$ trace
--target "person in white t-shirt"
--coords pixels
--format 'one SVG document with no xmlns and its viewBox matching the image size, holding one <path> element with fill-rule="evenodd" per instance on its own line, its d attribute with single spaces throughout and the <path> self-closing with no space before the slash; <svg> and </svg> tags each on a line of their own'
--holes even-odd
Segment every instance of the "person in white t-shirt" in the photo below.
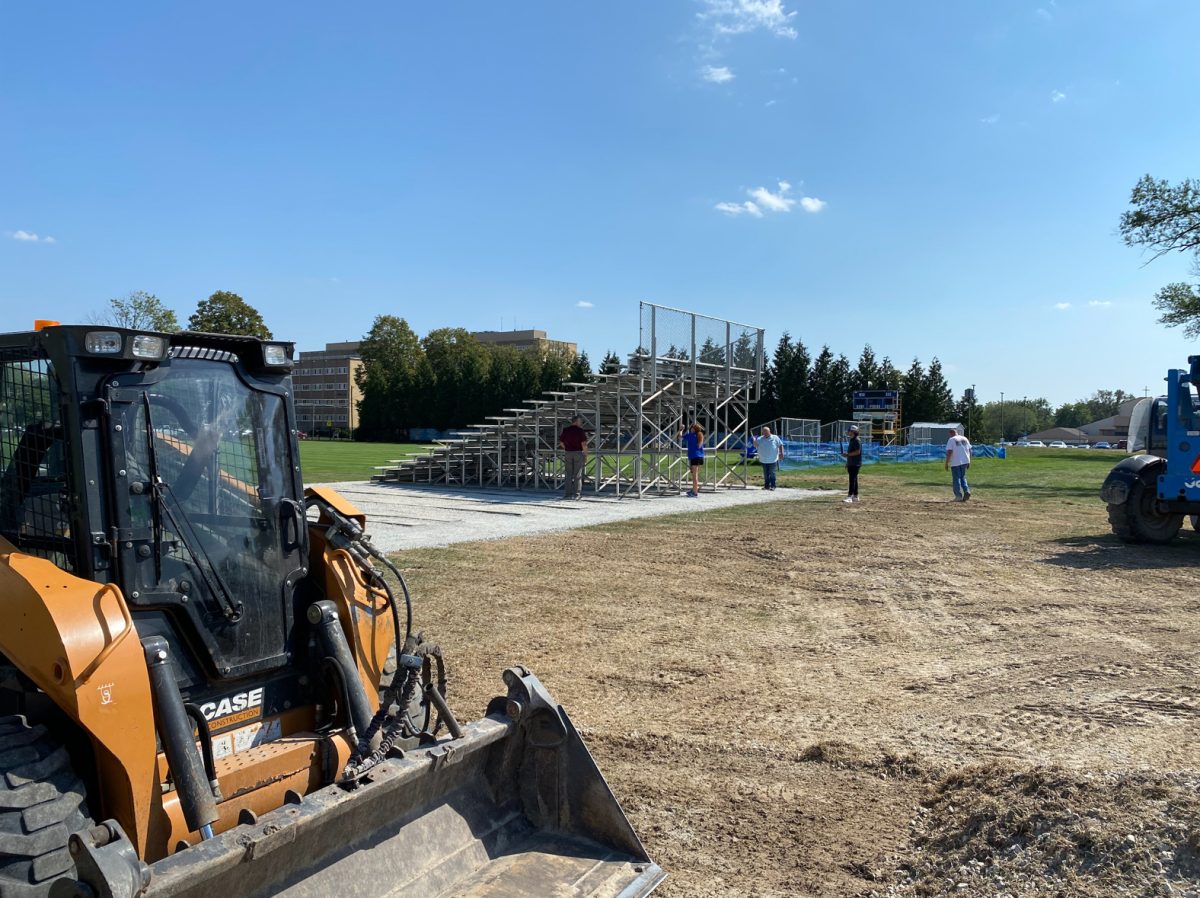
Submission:
<svg viewBox="0 0 1200 898">
<path fill-rule="evenodd" d="M 761 435 L 754 440 L 759 460 L 763 470 L 764 483 L 763 490 L 772 490 L 776 489 L 778 466 L 785 454 L 784 446 L 780 438 L 772 433 L 768 426 L 762 426 Z"/>
<path fill-rule="evenodd" d="M 969 500 L 971 495 L 967 480 L 967 473 L 971 460 L 971 445 L 968 439 L 959 433 L 958 428 L 953 428 L 946 449 L 945 468 L 951 471 L 953 487 L 956 502 Z"/>
</svg>

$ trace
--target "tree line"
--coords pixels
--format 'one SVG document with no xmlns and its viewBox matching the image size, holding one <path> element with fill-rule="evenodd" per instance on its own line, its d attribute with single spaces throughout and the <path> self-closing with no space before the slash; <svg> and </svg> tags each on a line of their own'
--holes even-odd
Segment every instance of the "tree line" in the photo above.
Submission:
<svg viewBox="0 0 1200 898">
<path fill-rule="evenodd" d="M 553 349 L 523 350 L 479 342 L 464 328 L 439 328 L 419 339 L 402 317 L 381 314 L 361 343 L 363 366 L 358 375 L 362 395 L 358 438 L 366 440 L 403 440 L 415 428 L 450 430 L 475 424 L 566 382 L 588 382 L 594 378 L 586 352 L 572 354 Z M 751 412 L 755 424 L 783 417 L 818 419 L 822 422 L 851 419 L 853 391 L 891 389 L 901 391 L 903 423 L 961 421 L 975 441 L 1013 440 L 1054 426 L 1075 427 L 1117 414 L 1120 404 L 1136 395 L 1122 390 L 1098 390 L 1090 397 L 1055 407 L 1040 397 L 978 403 L 966 389 L 956 401 L 936 356 L 925 366 L 916 357 L 903 372 L 886 356 L 880 359 L 868 343 L 855 362 L 823 345 L 815 357 L 801 340 L 785 332 L 764 364 L 761 399 Z M 200 301 L 187 322 L 186 330 L 273 338 L 260 312 L 234 292 L 218 291 Z M 182 330 L 176 314 L 152 293 L 136 291 L 112 300 L 94 321 L 123 327 L 171 332 Z M 731 348 L 734 365 L 753 368 L 754 348 L 746 337 Z M 696 352 L 699 361 L 723 364 L 725 348 L 707 343 Z M 599 366 L 600 373 L 617 373 L 623 365 L 619 355 L 610 349 Z M 671 347 L 665 355 L 686 360 L 688 352 Z"/>
<path fill-rule="evenodd" d="M 816 419 L 824 422 L 852 419 L 852 393 L 864 390 L 898 390 L 901 395 L 903 422 L 925 421 L 944 422 L 956 418 L 968 397 L 957 404 L 938 358 L 934 357 L 926 367 L 915 357 L 906 372 L 896 368 L 889 357 L 878 358 L 869 344 L 864 347 L 855 365 L 843 354 L 836 355 L 826 344 L 814 357 L 800 338 L 794 341 L 786 331 L 779 341 L 763 372 L 762 397 L 753 412 L 754 419 L 766 422 L 783 417 Z"/>
<path fill-rule="evenodd" d="M 523 350 L 480 342 L 463 328 L 439 328 L 420 339 L 403 318 L 391 315 L 378 316 L 359 347 L 363 364 L 356 375 L 363 394 L 359 407 L 358 439 L 378 441 L 404 441 L 415 428 L 449 430 L 483 422 L 489 416 L 503 413 L 503 409 L 521 407 L 525 400 L 559 388 L 564 381 L 589 382 L 593 375 L 586 352 L 572 354 L 553 348 Z M 611 352 L 603 362 L 604 370 L 610 370 L 616 359 Z"/>
<path fill-rule="evenodd" d="M 198 302 L 196 309 L 188 319 L 186 328 L 181 327 L 176 313 L 154 294 L 139 290 L 110 300 L 103 310 L 92 316 L 95 323 L 127 328 L 172 333 L 184 330 L 235 335 L 253 336 L 263 339 L 272 339 L 272 333 L 267 327 L 261 313 L 237 294 L 227 291 L 217 291 Z"/>
</svg>

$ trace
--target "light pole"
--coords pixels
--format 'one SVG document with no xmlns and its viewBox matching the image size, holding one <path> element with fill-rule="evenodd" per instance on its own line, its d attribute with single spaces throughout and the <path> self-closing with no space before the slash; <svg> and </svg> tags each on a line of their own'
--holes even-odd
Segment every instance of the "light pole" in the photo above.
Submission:
<svg viewBox="0 0 1200 898">
<path fill-rule="evenodd" d="M 1005 409 L 1004 404 L 1004 393 L 1002 390 L 1000 393 L 1001 400 L 1000 401 L 1001 406 L 1000 411 L 1001 425 L 1000 432 L 1001 442 L 1006 441 L 1006 435 L 1004 425 L 1004 413 Z"/>
</svg>

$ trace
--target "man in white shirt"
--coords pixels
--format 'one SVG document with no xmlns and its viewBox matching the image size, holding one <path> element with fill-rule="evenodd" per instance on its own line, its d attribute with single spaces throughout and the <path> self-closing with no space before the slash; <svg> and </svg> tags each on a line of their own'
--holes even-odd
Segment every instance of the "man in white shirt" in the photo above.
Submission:
<svg viewBox="0 0 1200 898">
<path fill-rule="evenodd" d="M 772 490 L 776 489 L 776 478 L 778 465 L 784 454 L 783 444 L 779 437 L 772 434 L 769 427 L 765 426 L 761 428 L 761 435 L 755 439 L 758 457 L 763 470 L 764 482 L 763 490 Z"/>
<path fill-rule="evenodd" d="M 971 461 L 971 445 L 968 439 L 959 433 L 958 428 L 953 428 L 946 449 L 945 468 L 952 472 L 953 488 L 956 502 L 969 500 L 971 495 L 967 481 L 967 470 Z"/>
</svg>

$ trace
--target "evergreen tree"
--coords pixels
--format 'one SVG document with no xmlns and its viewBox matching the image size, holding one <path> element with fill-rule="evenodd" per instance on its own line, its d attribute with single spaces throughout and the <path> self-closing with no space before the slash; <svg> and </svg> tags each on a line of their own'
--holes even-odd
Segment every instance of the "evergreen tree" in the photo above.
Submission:
<svg viewBox="0 0 1200 898">
<path fill-rule="evenodd" d="M 813 364 L 808 377 L 808 403 L 804 414 L 796 416 L 814 418 L 824 422 L 832 421 L 837 418 L 838 401 L 834 370 L 834 357 L 828 345 L 824 345 Z"/>
<path fill-rule="evenodd" d="M 867 344 L 864 348 L 856 367 L 851 375 L 851 389 L 860 391 L 886 389 L 881 384 L 881 367 L 877 362 L 871 346 Z"/>
<path fill-rule="evenodd" d="M 593 379 L 591 367 L 586 350 L 575 355 L 570 367 L 568 380 L 575 383 L 591 383 Z"/>
<path fill-rule="evenodd" d="M 604 374 L 616 374 L 620 372 L 621 364 L 621 360 L 615 351 L 610 350 L 606 352 L 599 369 L 599 373 Z"/>
<path fill-rule="evenodd" d="M 843 354 L 838 356 L 831 368 L 830 383 L 830 410 L 833 416 L 830 420 L 850 420 L 852 416 L 852 401 L 851 392 L 853 372 L 846 356 Z"/>
<path fill-rule="evenodd" d="M 926 420 L 938 422 L 948 421 L 954 415 L 955 405 L 952 391 L 945 379 L 940 361 L 934 356 L 927 370 L 925 378 L 924 392 L 929 404 L 929 413 L 933 416 Z"/>
<path fill-rule="evenodd" d="M 561 352 L 552 350 L 543 354 L 540 359 L 541 367 L 539 380 L 541 392 L 559 390 L 564 382 L 569 379 L 571 364 L 571 357 Z"/>
<path fill-rule="evenodd" d="M 906 424 L 932 421 L 929 404 L 925 390 L 926 384 L 925 371 L 918 358 L 914 358 L 909 370 L 902 376 L 901 383 L 903 408 Z"/>
<path fill-rule="evenodd" d="M 732 363 L 734 367 L 745 370 L 754 371 L 757 366 L 756 343 L 748 332 L 743 331 L 741 335 L 733 343 Z"/>
<path fill-rule="evenodd" d="M 759 402 L 756 407 L 756 416 L 761 423 L 769 423 L 781 416 L 780 388 L 779 371 L 792 352 L 789 335 L 785 332 L 779 341 L 773 357 L 767 360 L 763 371 Z"/>
<path fill-rule="evenodd" d="M 810 417 L 811 393 L 810 379 L 811 371 L 811 356 L 800 338 L 790 345 L 782 366 L 776 361 L 779 386 L 780 415 L 784 417 Z"/>
<path fill-rule="evenodd" d="M 902 374 L 893 364 L 889 358 L 885 356 L 883 360 L 879 364 L 878 389 L 893 390 L 900 390 L 902 383 Z"/>
<path fill-rule="evenodd" d="M 721 365 L 725 365 L 725 349 L 709 337 L 704 342 L 698 354 L 698 361 L 706 364 Z"/>
</svg>

